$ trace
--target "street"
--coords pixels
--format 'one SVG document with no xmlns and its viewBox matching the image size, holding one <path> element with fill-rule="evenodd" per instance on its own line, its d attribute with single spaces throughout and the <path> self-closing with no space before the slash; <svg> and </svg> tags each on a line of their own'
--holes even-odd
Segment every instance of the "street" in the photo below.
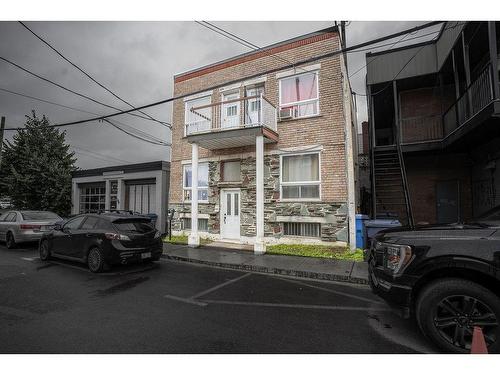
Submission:
<svg viewBox="0 0 500 375">
<path fill-rule="evenodd" d="M 153 264 L 117 267 L 105 274 L 91 274 L 84 265 L 57 260 L 46 263 L 40 262 L 35 244 L 9 251 L 1 243 L 0 248 L 0 353 L 403 353 L 434 352 L 434 348 L 427 343 L 418 330 L 415 323 L 401 319 L 391 311 L 386 304 L 372 294 L 368 287 L 351 284 L 313 281 L 214 268 L 164 260 Z"/>
</svg>

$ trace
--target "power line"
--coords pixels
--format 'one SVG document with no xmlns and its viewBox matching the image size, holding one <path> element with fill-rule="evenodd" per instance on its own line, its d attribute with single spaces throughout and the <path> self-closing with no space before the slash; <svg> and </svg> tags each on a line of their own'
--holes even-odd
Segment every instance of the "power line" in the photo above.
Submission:
<svg viewBox="0 0 500 375">
<path fill-rule="evenodd" d="M 370 96 L 372 97 L 377 95 L 384 91 L 389 87 L 392 85 L 392 81 L 395 81 L 397 77 L 401 74 L 408 65 L 428 44 L 424 44 L 418 49 L 402 67 L 394 77 L 381 89 L 374 93 L 366 94 L 360 94 L 356 93 L 356 95 L 365 96 Z M 463 24 L 464 23 L 458 23 L 448 29 L 452 29 L 457 27 Z M 431 40 L 436 40 L 435 38 Z"/>
<path fill-rule="evenodd" d="M 80 67 L 66 57 L 58 50 L 48 42 L 30 28 L 24 23 L 22 21 L 18 21 L 21 25 L 31 33 L 43 43 L 51 49 L 63 59 L 78 70 L 92 81 L 118 99 L 132 108 L 135 107 L 131 103 L 119 96 L 110 89 L 99 82 L 89 74 Z M 160 121 L 154 118 L 148 114 L 142 111 L 138 111 L 150 119 L 164 126 L 171 127 L 171 123 Z"/>
<path fill-rule="evenodd" d="M 110 159 L 112 159 L 116 162 L 121 162 L 130 163 L 132 162 L 122 159 L 118 158 L 108 155 L 102 154 L 93 150 L 88 149 L 80 146 L 71 145 L 72 148 L 84 154 L 87 153 L 93 155 L 97 158 L 100 156 L 102 156 L 99 158 L 108 161 L 114 161 Z"/>
<path fill-rule="evenodd" d="M 108 123 L 114 127 L 131 136 L 137 139 L 153 144 L 163 146 L 171 146 L 171 144 L 166 143 L 162 141 L 157 142 L 146 139 L 130 132 L 122 128 L 116 124 L 112 122 L 108 119 L 104 119 L 102 120 Z"/>
<path fill-rule="evenodd" d="M 94 115 L 100 116 L 96 113 L 84 110 L 54 102 L 46 100 L 36 97 L 24 94 L 3 88 L 0 87 L 0 91 L 3 91 L 15 95 L 46 103 L 57 106 L 72 110 Z M 148 138 L 154 142 L 150 143 L 157 144 L 161 143 L 167 145 L 162 139 L 158 138 L 140 130 L 134 127 L 123 123 L 117 120 L 113 121 L 138 133 L 144 137 Z M 117 128 L 122 131 L 120 127 Z M 147 139 L 142 139 L 147 141 Z"/>
<path fill-rule="evenodd" d="M 59 124 L 47 125 L 53 127 L 73 126 L 74 125 L 105 119 L 156 106 L 164 104 L 198 94 L 211 90 L 217 89 L 225 86 L 241 82 L 242 80 L 246 80 L 258 77 L 263 75 L 270 74 L 289 68 L 292 68 L 296 65 L 302 65 L 323 59 L 332 57 L 342 53 L 351 51 L 387 40 L 409 33 L 430 27 L 443 22 L 440 21 L 434 21 L 382 37 L 381 37 L 328 53 L 299 61 L 295 64 L 287 66 L 283 66 L 271 69 L 244 77 L 242 77 L 203 89 L 175 96 L 155 102 L 130 109 L 117 112 L 92 118 L 69 122 Z M 22 130 L 22 127 L 16 127 L 14 128 L 5 128 L 6 131 Z"/>
<path fill-rule="evenodd" d="M 121 109 L 104 103 L 90 97 L 86 95 L 73 90 L 66 87 L 45 77 L 39 75 L 4 57 L 0 56 L 0 60 L 1 60 L 39 79 L 49 83 L 64 90 L 81 97 L 93 102 L 99 104 L 108 108 L 118 110 L 116 111 L 121 111 Z M 149 118 L 136 114 L 129 112 L 134 112 L 134 109 L 126 112 L 127 114 L 144 119 L 149 120 Z"/>
</svg>

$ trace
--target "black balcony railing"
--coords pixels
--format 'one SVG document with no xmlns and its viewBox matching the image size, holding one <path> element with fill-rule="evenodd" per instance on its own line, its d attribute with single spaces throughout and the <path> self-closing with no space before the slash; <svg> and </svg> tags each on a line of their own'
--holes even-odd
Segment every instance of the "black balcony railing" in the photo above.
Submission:
<svg viewBox="0 0 500 375">
<path fill-rule="evenodd" d="M 479 75 L 477 79 L 472 82 L 462 95 L 455 101 L 443 115 L 443 120 L 444 136 L 446 136 L 461 126 L 467 121 L 487 106 L 493 99 L 493 95 L 492 72 L 491 65 L 488 64 Z"/>
<path fill-rule="evenodd" d="M 443 133 L 442 116 L 439 114 L 436 115 L 422 116 L 401 119 L 401 142 L 404 144 L 409 143 L 439 140 L 443 138 Z"/>
</svg>

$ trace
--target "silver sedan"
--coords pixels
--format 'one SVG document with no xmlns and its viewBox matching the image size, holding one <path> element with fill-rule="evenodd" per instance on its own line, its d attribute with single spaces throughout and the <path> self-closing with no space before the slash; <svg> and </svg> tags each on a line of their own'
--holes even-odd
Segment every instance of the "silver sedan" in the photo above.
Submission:
<svg viewBox="0 0 500 375">
<path fill-rule="evenodd" d="M 9 211 L 0 216 L 0 241 L 5 241 L 7 248 L 15 248 L 17 243 L 37 241 L 41 238 L 44 232 L 52 230 L 55 224 L 63 219 L 53 212 L 47 211 Z"/>
</svg>

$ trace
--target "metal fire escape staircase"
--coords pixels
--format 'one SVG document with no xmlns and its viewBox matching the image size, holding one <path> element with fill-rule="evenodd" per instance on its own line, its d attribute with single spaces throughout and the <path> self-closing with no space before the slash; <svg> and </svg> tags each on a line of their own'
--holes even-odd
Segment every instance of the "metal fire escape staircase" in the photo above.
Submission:
<svg viewBox="0 0 500 375">
<path fill-rule="evenodd" d="M 376 218 L 384 213 L 393 213 L 397 214 L 400 221 L 403 225 L 407 225 L 414 226 L 413 217 L 403 156 L 398 141 L 396 145 L 386 146 L 381 146 L 373 148 L 371 153 L 372 173 L 373 211 L 373 217 Z"/>
</svg>

